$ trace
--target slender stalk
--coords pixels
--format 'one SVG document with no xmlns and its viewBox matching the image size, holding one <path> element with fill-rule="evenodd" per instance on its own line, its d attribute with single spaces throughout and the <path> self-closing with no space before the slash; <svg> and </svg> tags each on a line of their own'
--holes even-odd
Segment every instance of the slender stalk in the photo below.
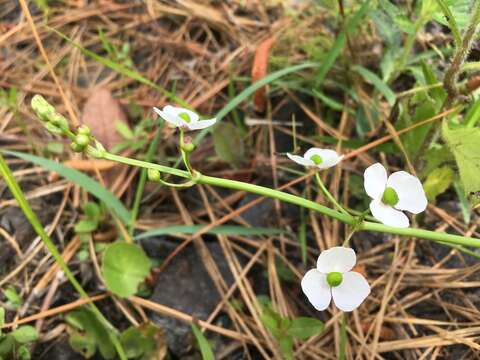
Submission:
<svg viewBox="0 0 480 360">
<path fill-rule="evenodd" d="M 356 224 L 356 218 L 345 214 L 310 200 L 294 195 L 277 190 L 253 184 L 232 180 L 219 178 L 198 174 L 195 178 L 196 183 L 222 187 L 248 192 L 267 197 L 273 198 L 309 209 L 330 217 L 352 226 Z M 371 231 L 425 239 L 445 243 L 480 248 L 480 239 L 458 235 L 419 229 L 415 228 L 402 228 L 392 227 L 378 223 L 364 221 L 358 225 L 358 231 Z M 192 178 L 188 172 L 160 165 L 138 160 L 128 158 L 108 153 L 105 153 L 103 158 L 129 165 L 155 169 L 165 173 L 185 178 Z"/>
<path fill-rule="evenodd" d="M 346 350 L 347 331 L 346 326 L 346 318 L 347 314 L 343 311 L 341 318 L 340 338 L 339 341 L 339 350 L 338 359 L 340 360 L 345 360 Z"/>
<path fill-rule="evenodd" d="M 30 223 L 66 276 L 72 285 L 81 297 L 88 299 L 89 297 L 68 267 L 51 239 L 42 226 L 40 221 L 29 205 L 20 187 L 14 178 L 12 173 L 2 155 L 0 153 L 0 174 L 4 179 L 11 192 L 27 219 Z M 115 347 L 120 359 L 127 360 L 125 353 L 116 335 L 116 330 L 102 314 L 98 308 L 92 303 L 88 303 L 93 312 L 106 328 L 110 330 L 108 332 L 110 339 Z"/>
<path fill-rule="evenodd" d="M 317 172 L 316 171 L 315 176 L 318 185 L 322 191 L 331 203 L 341 212 L 346 215 L 350 215 L 338 202 L 329 191 L 321 179 L 319 173 Z"/>
</svg>

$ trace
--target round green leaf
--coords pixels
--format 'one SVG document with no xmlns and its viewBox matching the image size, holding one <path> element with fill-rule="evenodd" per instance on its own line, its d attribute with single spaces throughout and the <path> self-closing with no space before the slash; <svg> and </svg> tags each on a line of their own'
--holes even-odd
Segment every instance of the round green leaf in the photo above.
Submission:
<svg viewBox="0 0 480 360">
<path fill-rule="evenodd" d="M 142 282 L 149 273 L 151 264 L 149 259 L 144 252 L 142 248 L 134 244 L 130 244 L 123 242 L 117 242 L 108 246 L 104 254 L 102 268 L 102 272 L 108 289 L 117 295 L 123 297 L 127 297 L 136 293 L 138 285 Z"/>
<path fill-rule="evenodd" d="M 13 331 L 12 330 L 11 334 L 15 339 L 17 342 L 23 344 L 35 341 L 38 337 L 38 333 L 34 327 L 28 325 L 24 325 L 19 327 Z"/>
</svg>

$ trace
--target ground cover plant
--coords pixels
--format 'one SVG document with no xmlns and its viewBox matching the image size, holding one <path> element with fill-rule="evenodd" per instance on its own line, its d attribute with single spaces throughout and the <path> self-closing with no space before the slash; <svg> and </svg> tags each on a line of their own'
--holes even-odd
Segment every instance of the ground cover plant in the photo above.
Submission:
<svg viewBox="0 0 480 360">
<path fill-rule="evenodd" d="M 0 0 L 0 127 L 0 223 L 1 247 L 0 359 L 473 359 L 480 355 L 479 233 L 480 185 L 480 120 L 478 30 L 480 22 L 480 3 L 474 0 L 372 1 L 319 0 L 305 1 L 54 1 Z"/>
</svg>

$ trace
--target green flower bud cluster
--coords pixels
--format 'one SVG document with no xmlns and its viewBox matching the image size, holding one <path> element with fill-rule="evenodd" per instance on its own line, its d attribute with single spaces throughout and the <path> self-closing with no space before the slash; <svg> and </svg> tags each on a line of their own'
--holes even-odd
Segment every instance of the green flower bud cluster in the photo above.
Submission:
<svg viewBox="0 0 480 360">
<path fill-rule="evenodd" d="M 55 134 L 65 134 L 69 129 L 69 124 L 67 119 L 56 111 L 54 107 L 50 104 L 40 95 L 36 95 L 31 99 L 31 104 L 32 108 L 40 119 L 40 120 L 44 122 L 47 130 Z"/>
<path fill-rule="evenodd" d="M 77 130 L 77 132 L 75 136 L 71 145 L 72 150 L 76 152 L 83 152 L 87 147 L 90 143 L 91 139 L 91 132 L 89 128 L 85 125 L 81 125 Z"/>
</svg>

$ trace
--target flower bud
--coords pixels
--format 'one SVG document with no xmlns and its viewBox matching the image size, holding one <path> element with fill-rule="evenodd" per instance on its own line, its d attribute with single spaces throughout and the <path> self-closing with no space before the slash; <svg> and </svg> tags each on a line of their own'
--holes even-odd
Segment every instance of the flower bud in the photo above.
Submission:
<svg viewBox="0 0 480 360">
<path fill-rule="evenodd" d="M 53 134 L 61 135 L 63 133 L 62 129 L 61 129 L 52 123 L 50 122 L 46 122 L 45 124 L 45 128 L 50 132 Z"/>
<path fill-rule="evenodd" d="M 90 143 L 90 139 L 89 136 L 82 134 L 77 134 L 75 137 L 75 143 L 76 143 L 82 147 L 84 148 L 86 146 Z"/>
<path fill-rule="evenodd" d="M 82 146 L 75 142 L 72 142 L 70 145 L 71 149 L 75 152 L 83 152 L 85 147 Z"/>
<path fill-rule="evenodd" d="M 85 125 L 81 125 L 77 130 L 77 133 L 80 134 L 88 136 L 91 134 L 91 131 L 89 127 Z"/>
<path fill-rule="evenodd" d="M 42 96 L 37 94 L 32 98 L 31 103 L 32 108 L 40 119 L 43 121 L 49 121 L 51 115 L 55 113 L 55 108 L 45 100 Z"/>
<path fill-rule="evenodd" d="M 147 171 L 147 176 L 150 181 L 158 182 L 161 178 L 161 175 L 159 171 L 154 169 L 149 168 Z"/>
<path fill-rule="evenodd" d="M 63 130 L 64 129 L 69 129 L 69 127 L 68 120 L 63 116 L 55 112 L 50 115 L 49 120 L 52 124 L 58 127 Z"/>
<path fill-rule="evenodd" d="M 192 143 L 185 143 L 181 145 L 181 149 L 187 153 L 191 153 L 195 148 L 195 145 Z"/>
</svg>

